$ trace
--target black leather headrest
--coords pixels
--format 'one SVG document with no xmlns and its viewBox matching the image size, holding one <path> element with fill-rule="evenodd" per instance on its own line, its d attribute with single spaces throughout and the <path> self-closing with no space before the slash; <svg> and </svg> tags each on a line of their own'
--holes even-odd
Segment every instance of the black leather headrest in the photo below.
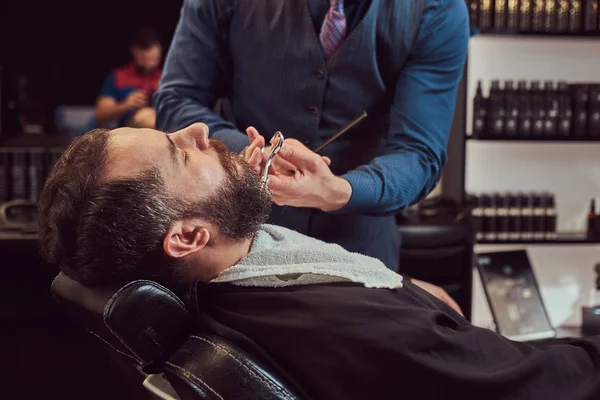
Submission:
<svg viewBox="0 0 600 400">
<path fill-rule="evenodd" d="M 134 359 L 142 365 L 147 373 L 159 372 L 162 364 L 187 338 L 191 331 L 187 310 L 183 302 L 171 291 L 153 281 L 135 281 L 119 288 L 112 287 L 92 288 L 84 286 L 68 277 L 61 272 L 53 281 L 51 290 L 55 299 L 80 321 L 90 331 L 121 353 Z"/>
</svg>

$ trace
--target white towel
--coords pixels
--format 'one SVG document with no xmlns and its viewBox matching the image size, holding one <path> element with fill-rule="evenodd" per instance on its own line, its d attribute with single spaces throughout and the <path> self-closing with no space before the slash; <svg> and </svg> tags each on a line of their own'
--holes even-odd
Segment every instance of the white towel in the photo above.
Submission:
<svg viewBox="0 0 600 400">
<path fill-rule="evenodd" d="M 389 269 L 380 261 L 371 257 L 347 251 L 338 245 L 326 243 L 282 227 L 265 224 L 257 234 L 249 252 L 239 263 L 225 270 L 211 282 L 218 283 L 226 282 L 241 286 L 270 287 L 279 287 L 337 282 L 350 282 L 359 283 L 368 288 L 385 288 L 392 289 L 402 287 L 402 277 Z"/>
</svg>

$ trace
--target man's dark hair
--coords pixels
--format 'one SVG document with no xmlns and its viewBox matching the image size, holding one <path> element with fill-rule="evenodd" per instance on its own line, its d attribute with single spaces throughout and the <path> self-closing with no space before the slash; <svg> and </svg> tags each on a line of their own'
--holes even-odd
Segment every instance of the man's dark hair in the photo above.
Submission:
<svg viewBox="0 0 600 400">
<path fill-rule="evenodd" d="M 178 278 L 178 262 L 165 256 L 162 250 L 162 240 L 172 220 L 174 208 L 166 205 L 160 173 L 151 169 L 139 177 L 102 182 L 102 172 L 107 162 L 108 130 L 97 129 L 75 139 L 58 161 L 46 182 L 39 202 L 40 228 L 40 243 L 42 256 L 49 264 L 57 266 L 73 279 L 89 286 L 124 283 L 141 278 L 157 280 L 168 285 Z"/>
<path fill-rule="evenodd" d="M 135 31 L 132 36 L 131 42 L 131 46 L 146 50 L 150 48 L 155 45 L 161 45 L 160 37 L 155 31 L 149 28 L 140 28 Z"/>
</svg>

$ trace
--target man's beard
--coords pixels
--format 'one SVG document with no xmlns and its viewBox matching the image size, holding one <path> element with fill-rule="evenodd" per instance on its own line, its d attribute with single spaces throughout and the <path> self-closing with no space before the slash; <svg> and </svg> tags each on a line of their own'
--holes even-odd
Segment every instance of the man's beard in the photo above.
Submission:
<svg viewBox="0 0 600 400">
<path fill-rule="evenodd" d="M 260 225 L 266 222 L 271 210 L 271 198 L 267 189 L 261 182 L 259 177 L 245 160 L 231 153 L 223 143 L 217 140 L 210 140 L 210 144 L 217 153 L 221 164 L 226 174 L 225 180 L 216 193 L 209 198 L 191 206 L 195 214 L 213 223 L 225 237 L 235 240 L 250 238 L 260 229 Z"/>
</svg>

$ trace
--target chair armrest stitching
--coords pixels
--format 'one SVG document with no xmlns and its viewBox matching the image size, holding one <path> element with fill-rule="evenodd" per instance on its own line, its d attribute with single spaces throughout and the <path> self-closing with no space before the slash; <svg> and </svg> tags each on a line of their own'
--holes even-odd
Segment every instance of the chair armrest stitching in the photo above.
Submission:
<svg viewBox="0 0 600 400">
<path fill-rule="evenodd" d="M 224 400 L 224 398 L 218 394 L 218 393 L 199 377 L 187 370 L 171 362 L 167 361 L 166 364 L 175 369 L 181 373 L 187 378 L 190 378 L 200 384 L 207 389 L 216 396 L 219 400 Z"/>
</svg>

